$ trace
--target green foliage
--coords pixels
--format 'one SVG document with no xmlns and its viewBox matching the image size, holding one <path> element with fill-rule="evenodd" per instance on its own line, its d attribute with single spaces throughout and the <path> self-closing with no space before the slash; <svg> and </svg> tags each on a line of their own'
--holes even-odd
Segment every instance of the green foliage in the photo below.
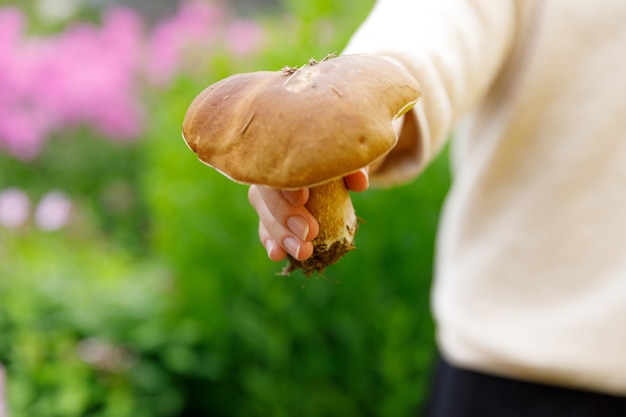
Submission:
<svg viewBox="0 0 626 417">
<path fill-rule="evenodd" d="M 274 17 L 265 22 L 271 41 L 267 48 L 253 63 L 249 63 L 240 68 L 241 71 L 263 70 L 277 70 L 287 65 L 292 66 L 300 66 L 305 64 L 312 58 L 319 60 L 331 53 L 340 53 L 347 43 L 352 34 L 366 17 L 374 4 L 375 0 L 350 0 L 340 1 L 320 0 L 308 1 L 292 0 L 282 0 L 283 4 L 288 13 Z"/>
<path fill-rule="evenodd" d="M 374 189 L 353 196 L 357 213 L 363 220 L 357 235 L 357 249 L 318 277 L 308 278 L 297 272 L 287 277 L 277 275 L 283 265 L 270 262 L 257 238 L 257 217 L 247 200 L 247 187 L 232 182 L 196 160 L 180 138 L 180 126 L 188 104 L 205 86 L 232 73 L 299 65 L 332 52 L 340 52 L 358 23 L 363 20 L 374 1 L 284 1 L 293 17 L 267 17 L 264 23 L 270 32 L 269 47 L 252 60 L 217 53 L 203 80 L 183 76 L 168 91 L 148 96 L 150 120 L 147 136 L 135 144 L 122 145 L 101 142 L 82 132 L 52 143 L 41 157 L 28 164 L 5 158 L 0 159 L 0 187 L 21 186 L 35 199 L 52 187 L 69 192 L 81 214 L 66 231 L 40 232 L 31 223 L 13 232 L 0 229 L 0 356 L 9 376 L 9 399 L 14 417 L 129 416 L 396 416 L 415 415 L 423 400 L 433 351 L 433 327 L 428 308 L 434 237 L 440 207 L 449 182 L 445 152 L 419 179 L 410 184 L 388 190 Z"/>
<path fill-rule="evenodd" d="M 116 251 L 105 243 L 91 239 L 87 242 L 80 237 L 63 238 L 53 234 L 33 232 L 24 237 L 17 234 L 3 234 L 0 257 L 3 267 L 0 271 L 0 360 L 8 369 L 8 397 L 12 415 L 18 417 L 114 416 L 119 417 L 173 415 L 163 411 L 176 412 L 182 401 L 182 395 L 172 383 L 174 378 L 151 357 L 150 334 L 162 340 L 162 321 L 167 304 L 164 297 L 170 284 L 169 274 L 155 263 L 139 263 L 127 254 Z M 170 404 L 165 404 L 164 398 L 169 398 Z"/>
<path fill-rule="evenodd" d="M 134 252 L 142 253 L 145 246 L 145 235 L 148 224 L 146 216 L 147 210 L 138 190 L 140 173 L 143 168 L 143 144 L 135 141 L 117 143 L 103 140 L 84 130 L 65 133 L 63 138 L 58 138 L 34 160 L 27 164 L 0 153 L 0 189 L 18 186 L 27 190 L 34 201 L 38 200 L 44 193 L 53 189 L 62 190 L 83 207 L 85 213 L 98 223 L 100 232 Z"/>
</svg>

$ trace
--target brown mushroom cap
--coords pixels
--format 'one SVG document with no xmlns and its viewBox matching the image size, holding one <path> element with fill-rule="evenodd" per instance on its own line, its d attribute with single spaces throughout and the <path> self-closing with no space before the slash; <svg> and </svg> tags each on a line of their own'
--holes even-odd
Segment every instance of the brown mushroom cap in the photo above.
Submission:
<svg viewBox="0 0 626 417">
<path fill-rule="evenodd" d="M 183 137 L 192 150 L 198 154 L 199 159 L 235 181 L 243 183 L 267 185 L 276 188 L 292 188 L 311 187 L 346 175 L 368 165 L 391 150 L 398 140 L 391 122 L 412 107 L 422 93 L 414 77 L 397 65 L 383 58 L 366 55 L 344 55 L 317 63 L 313 61 L 300 69 L 288 68 L 274 72 L 263 71 L 233 75 L 210 86 L 198 95 L 190 105 L 183 123 Z"/>
</svg>

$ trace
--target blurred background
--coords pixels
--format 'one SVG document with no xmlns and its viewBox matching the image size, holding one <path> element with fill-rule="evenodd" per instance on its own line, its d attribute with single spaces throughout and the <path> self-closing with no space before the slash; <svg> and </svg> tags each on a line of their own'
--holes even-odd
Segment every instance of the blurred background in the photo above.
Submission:
<svg viewBox="0 0 626 417">
<path fill-rule="evenodd" d="M 320 277 L 277 276 L 283 265 L 270 262 L 257 238 L 257 218 L 247 201 L 247 187 L 234 184 L 197 161 L 180 138 L 180 126 L 188 104 L 205 86 L 234 73 L 297 66 L 341 49 L 372 7 L 374 0 L 258 0 L 219 1 L 197 0 L 23 0 L 0 3 L 0 360 L 6 375 L 6 405 L 12 417 L 314 416 L 420 416 L 433 356 L 433 327 L 429 310 L 434 234 L 442 201 L 450 180 L 445 153 L 416 181 L 398 188 L 353 194 L 357 213 L 364 221 L 357 236 L 357 248 Z"/>
</svg>

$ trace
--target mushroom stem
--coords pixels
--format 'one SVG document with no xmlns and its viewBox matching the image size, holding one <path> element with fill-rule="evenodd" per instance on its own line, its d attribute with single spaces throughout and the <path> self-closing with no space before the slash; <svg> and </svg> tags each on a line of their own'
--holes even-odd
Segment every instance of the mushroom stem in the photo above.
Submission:
<svg viewBox="0 0 626 417">
<path fill-rule="evenodd" d="M 303 262 L 289 256 L 289 263 L 283 272 L 287 274 L 292 271 L 299 268 L 308 276 L 315 272 L 321 272 L 328 266 L 337 262 L 347 252 L 354 249 L 354 237 L 358 226 L 357 219 L 351 200 L 349 192 L 342 178 L 311 188 L 308 201 L 305 206 L 319 222 L 319 233 L 313 241 L 314 251 L 312 256 Z"/>
</svg>

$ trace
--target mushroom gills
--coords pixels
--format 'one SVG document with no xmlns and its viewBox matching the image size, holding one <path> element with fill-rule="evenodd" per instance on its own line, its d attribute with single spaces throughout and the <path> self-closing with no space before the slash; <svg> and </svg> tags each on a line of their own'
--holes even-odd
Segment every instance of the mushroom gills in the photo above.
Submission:
<svg viewBox="0 0 626 417">
<path fill-rule="evenodd" d="M 316 238 L 312 241 L 314 248 L 313 255 L 308 259 L 301 261 L 289 256 L 289 263 L 282 271 L 284 276 L 297 269 L 301 269 L 305 275 L 310 276 L 315 272 L 320 273 L 328 266 L 337 262 L 349 251 L 355 249 L 354 239 L 358 225 L 358 221 L 352 203 L 349 192 L 345 185 L 342 177 L 330 182 L 311 188 L 308 201 L 305 206 L 318 221 L 320 229 Z"/>
</svg>

